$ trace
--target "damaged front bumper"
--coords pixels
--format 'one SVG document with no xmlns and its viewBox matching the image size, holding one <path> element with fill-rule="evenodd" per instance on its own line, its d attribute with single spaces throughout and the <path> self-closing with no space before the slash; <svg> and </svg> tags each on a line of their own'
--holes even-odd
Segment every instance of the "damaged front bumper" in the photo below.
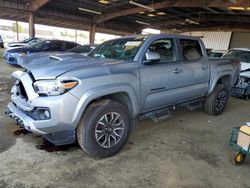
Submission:
<svg viewBox="0 0 250 188">
<path fill-rule="evenodd" d="M 59 96 L 49 96 L 45 97 L 37 95 L 34 91 L 32 85 L 32 81 L 27 73 L 19 73 L 19 75 L 14 74 L 14 78 L 18 80 L 12 89 L 11 102 L 7 106 L 5 112 L 8 116 L 16 121 L 19 125 L 27 130 L 37 134 L 42 135 L 46 139 L 56 145 L 62 145 L 74 143 L 76 139 L 75 134 L 75 130 L 76 126 L 73 122 L 72 118 L 78 103 L 79 99 L 69 93 L 64 94 Z"/>
<path fill-rule="evenodd" d="M 232 96 L 243 98 L 249 98 L 250 96 L 250 78 L 241 77 L 237 85 L 232 88 Z"/>
</svg>

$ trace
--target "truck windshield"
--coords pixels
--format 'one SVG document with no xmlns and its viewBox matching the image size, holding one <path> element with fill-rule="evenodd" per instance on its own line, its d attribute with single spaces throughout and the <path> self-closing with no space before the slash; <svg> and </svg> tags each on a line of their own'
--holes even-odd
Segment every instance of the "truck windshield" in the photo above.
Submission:
<svg viewBox="0 0 250 188">
<path fill-rule="evenodd" d="M 105 42 L 93 50 L 88 56 L 95 58 L 106 59 L 128 60 L 133 60 L 136 55 L 138 51 L 142 45 L 146 37 L 144 36 L 135 36 L 137 37 L 133 37 L 127 38 L 117 39 Z"/>
</svg>

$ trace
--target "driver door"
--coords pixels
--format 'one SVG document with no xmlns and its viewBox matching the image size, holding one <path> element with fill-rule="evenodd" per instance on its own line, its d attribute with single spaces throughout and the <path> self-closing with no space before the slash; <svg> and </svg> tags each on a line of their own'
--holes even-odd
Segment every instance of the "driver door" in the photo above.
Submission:
<svg viewBox="0 0 250 188">
<path fill-rule="evenodd" d="M 182 99 L 183 95 L 181 91 L 181 87 L 185 79 L 182 72 L 182 65 L 179 61 L 177 50 L 176 40 L 167 38 L 165 39 L 159 39 L 152 42 L 148 48 L 146 52 L 157 52 L 160 56 L 160 61 L 148 64 L 144 63 L 143 62 L 140 70 L 141 80 L 141 98 L 144 103 L 142 108 L 144 112 L 170 105 L 174 104 L 181 99 Z M 146 60 L 146 56 L 144 56 L 144 61 Z"/>
</svg>

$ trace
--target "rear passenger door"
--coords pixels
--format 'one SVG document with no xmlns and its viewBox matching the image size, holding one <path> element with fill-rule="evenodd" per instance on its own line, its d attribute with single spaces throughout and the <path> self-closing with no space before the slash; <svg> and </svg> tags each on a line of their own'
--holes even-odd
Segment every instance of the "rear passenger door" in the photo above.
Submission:
<svg viewBox="0 0 250 188">
<path fill-rule="evenodd" d="M 199 40 L 191 39 L 179 39 L 179 45 L 181 62 L 182 66 L 182 71 L 183 69 L 182 75 L 185 80 L 183 83 L 182 88 L 183 86 L 183 91 L 185 91 L 186 97 L 185 95 L 186 100 L 196 98 L 203 96 L 207 93 L 208 89 L 210 70 L 208 59 L 205 52 L 201 49 L 203 49 Z"/>
</svg>

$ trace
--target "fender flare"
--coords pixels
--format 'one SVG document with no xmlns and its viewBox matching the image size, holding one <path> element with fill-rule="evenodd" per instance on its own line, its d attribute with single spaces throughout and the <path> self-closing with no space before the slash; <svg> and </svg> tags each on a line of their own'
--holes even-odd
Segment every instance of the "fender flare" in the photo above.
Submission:
<svg viewBox="0 0 250 188">
<path fill-rule="evenodd" d="M 220 79 L 226 76 L 229 76 L 230 78 L 230 84 L 232 84 L 233 78 L 233 76 L 231 72 L 227 72 L 223 73 L 223 74 L 216 77 L 215 78 L 213 82 L 211 84 L 210 82 L 210 87 L 206 96 L 210 95 L 213 91 L 217 84 Z"/>
<path fill-rule="evenodd" d="M 84 111 L 89 104 L 94 100 L 104 96 L 122 92 L 127 94 L 131 102 L 132 106 L 132 116 L 135 117 L 139 112 L 139 102 L 133 89 L 129 84 L 122 84 L 124 85 L 118 84 L 120 85 L 116 84 L 114 85 L 106 86 L 102 86 L 89 90 L 86 92 L 84 94 L 80 99 L 78 104 L 75 110 L 72 120 L 74 126 L 75 128 L 78 124 L 81 118 Z"/>
</svg>

